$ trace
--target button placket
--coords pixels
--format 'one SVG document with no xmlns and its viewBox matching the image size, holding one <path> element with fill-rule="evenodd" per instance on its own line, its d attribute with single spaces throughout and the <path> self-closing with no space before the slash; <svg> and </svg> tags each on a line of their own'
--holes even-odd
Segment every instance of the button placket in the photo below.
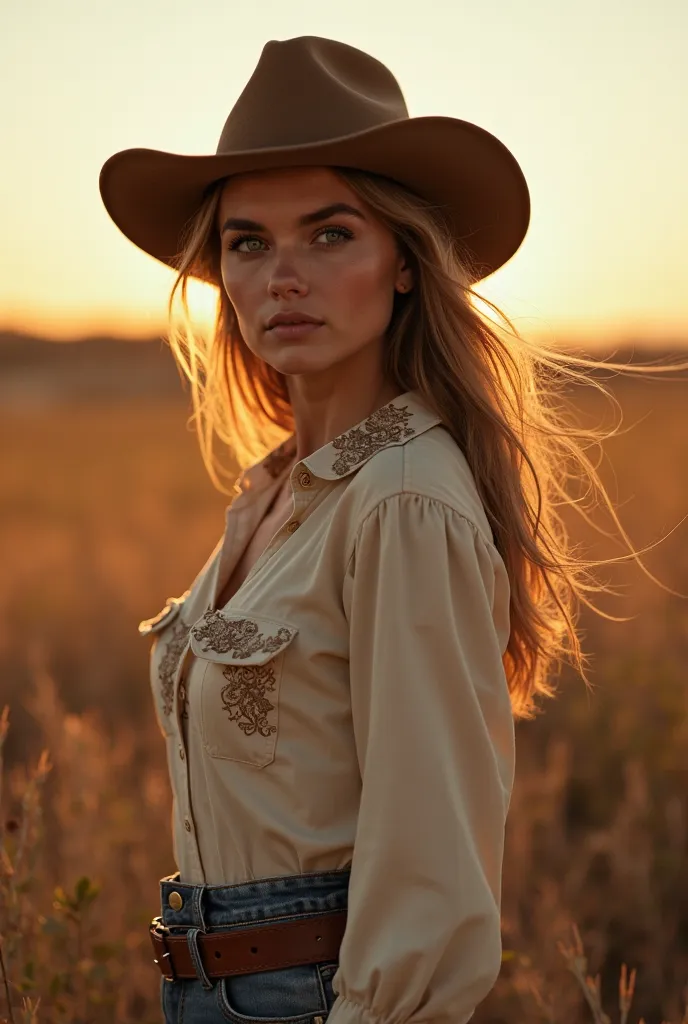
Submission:
<svg viewBox="0 0 688 1024">
<path fill-rule="evenodd" d="M 308 508 L 317 498 L 318 492 L 315 488 L 315 479 L 309 471 L 303 469 L 296 477 L 296 485 L 293 491 L 294 503 L 294 508 L 289 520 L 285 523 L 283 528 L 290 535 L 296 532 L 302 522 Z M 307 478 L 307 484 L 302 478 Z"/>
<path fill-rule="evenodd" d="M 242 587 L 246 586 L 264 567 L 275 555 L 286 541 L 284 533 L 292 535 L 303 522 L 303 518 L 309 508 L 316 500 L 321 492 L 315 488 L 315 478 L 312 477 L 313 485 L 306 494 L 298 486 L 293 489 L 294 508 L 288 521 L 281 526 L 270 542 L 251 569 L 243 582 Z"/>
</svg>

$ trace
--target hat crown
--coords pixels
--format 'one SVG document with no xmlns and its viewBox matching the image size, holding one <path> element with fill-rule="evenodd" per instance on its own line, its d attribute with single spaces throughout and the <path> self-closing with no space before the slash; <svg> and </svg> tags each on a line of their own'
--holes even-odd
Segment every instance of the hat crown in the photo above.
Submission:
<svg viewBox="0 0 688 1024">
<path fill-rule="evenodd" d="M 315 36 L 302 36 L 282 41 L 270 40 L 264 45 L 258 64 L 227 118 L 216 151 L 216 155 L 275 147 L 307 145 L 333 139 L 332 126 L 337 125 L 337 137 L 344 137 L 409 117 L 406 103 L 399 83 L 387 67 L 369 54 L 342 42 Z"/>
</svg>

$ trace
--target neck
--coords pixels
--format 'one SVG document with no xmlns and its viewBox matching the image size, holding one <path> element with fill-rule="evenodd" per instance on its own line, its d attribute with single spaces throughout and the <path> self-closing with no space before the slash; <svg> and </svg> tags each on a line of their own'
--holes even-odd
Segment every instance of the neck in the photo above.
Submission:
<svg viewBox="0 0 688 1024">
<path fill-rule="evenodd" d="M 373 345 L 369 345 L 345 362 L 340 363 L 317 375 L 293 375 L 288 377 L 288 386 L 295 427 L 296 441 L 296 462 L 300 461 L 364 419 L 404 391 L 386 378 L 382 372 L 380 352 Z"/>
</svg>

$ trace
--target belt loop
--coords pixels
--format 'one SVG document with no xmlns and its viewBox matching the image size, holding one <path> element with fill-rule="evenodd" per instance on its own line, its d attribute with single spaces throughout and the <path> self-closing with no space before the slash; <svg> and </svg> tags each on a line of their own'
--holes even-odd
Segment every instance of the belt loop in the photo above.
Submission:
<svg viewBox="0 0 688 1024">
<path fill-rule="evenodd" d="M 203 966 L 198 945 L 198 936 L 200 932 L 200 928 L 190 928 L 187 932 L 187 941 L 192 962 L 198 978 L 204 989 L 209 990 L 213 988 L 213 984 L 208 977 Z"/>
<path fill-rule="evenodd" d="M 205 923 L 203 911 L 203 898 L 206 887 L 205 882 L 193 887 L 192 894 L 192 913 L 194 925 L 204 933 L 208 931 Z"/>
</svg>

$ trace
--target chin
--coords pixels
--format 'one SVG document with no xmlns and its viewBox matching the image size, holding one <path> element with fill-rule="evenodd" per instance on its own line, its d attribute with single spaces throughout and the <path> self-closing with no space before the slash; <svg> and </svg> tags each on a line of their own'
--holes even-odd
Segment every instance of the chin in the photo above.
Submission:
<svg viewBox="0 0 688 1024">
<path fill-rule="evenodd" d="M 267 360 L 279 372 L 290 375 L 325 372 L 333 368 L 340 360 L 320 350 L 310 349 L 305 345 L 300 347 L 294 344 L 288 349 L 283 349 L 277 353 L 271 353 L 271 357 Z"/>
</svg>

